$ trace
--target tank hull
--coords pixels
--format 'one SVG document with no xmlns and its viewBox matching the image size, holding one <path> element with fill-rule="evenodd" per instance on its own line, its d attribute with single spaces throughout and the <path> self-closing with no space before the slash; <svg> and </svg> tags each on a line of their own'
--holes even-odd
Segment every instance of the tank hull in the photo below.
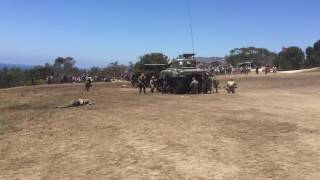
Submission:
<svg viewBox="0 0 320 180">
<path fill-rule="evenodd" d="M 190 85 L 191 81 L 194 76 L 199 83 L 199 92 L 202 92 L 202 77 L 205 73 L 205 71 L 201 69 L 194 68 L 182 69 L 173 68 L 169 68 L 160 72 L 159 81 L 159 91 L 172 93 L 179 94 L 189 93 L 190 91 Z"/>
</svg>

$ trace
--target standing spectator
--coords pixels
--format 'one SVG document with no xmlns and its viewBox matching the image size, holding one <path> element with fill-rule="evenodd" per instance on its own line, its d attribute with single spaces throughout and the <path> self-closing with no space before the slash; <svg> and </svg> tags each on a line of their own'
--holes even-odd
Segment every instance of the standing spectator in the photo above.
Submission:
<svg viewBox="0 0 320 180">
<path fill-rule="evenodd" d="M 146 80 L 147 82 L 145 75 L 143 73 L 139 76 L 138 80 L 139 90 L 139 94 L 143 93 L 142 92 L 142 88 L 145 95 L 146 93 Z"/>
<path fill-rule="evenodd" d="M 156 82 L 155 76 L 152 76 L 151 81 L 150 79 L 150 83 L 151 93 L 155 92 L 154 91 Z"/>
</svg>

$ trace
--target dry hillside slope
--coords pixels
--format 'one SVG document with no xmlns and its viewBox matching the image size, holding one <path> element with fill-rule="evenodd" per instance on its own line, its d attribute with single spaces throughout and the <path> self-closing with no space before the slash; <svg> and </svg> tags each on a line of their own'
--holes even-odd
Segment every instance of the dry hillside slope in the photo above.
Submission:
<svg viewBox="0 0 320 180">
<path fill-rule="evenodd" d="M 158 94 L 138 95 L 136 89 L 121 89 L 118 84 L 94 84 L 91 93 L 84 93 L 82 85 L 61 85 L 28 87 L 0 90 L 0 112 L 0 179 L 107 179 L 258 179 L 320 179 L 320 71 L 296 74 L 259 75 L 239 76 L 234 78 L 239 82 L 238 94 L 229 95 L 222 91 L 218 94 L 202 95 L 166 95 Z M 63 109 L 54 109 L 53 107 L 64 104 L 78 97 L 87 98 L 95 102 L 93 106 Z M 220 79 L 224 83 L 227 76 Z"/>
</svg>

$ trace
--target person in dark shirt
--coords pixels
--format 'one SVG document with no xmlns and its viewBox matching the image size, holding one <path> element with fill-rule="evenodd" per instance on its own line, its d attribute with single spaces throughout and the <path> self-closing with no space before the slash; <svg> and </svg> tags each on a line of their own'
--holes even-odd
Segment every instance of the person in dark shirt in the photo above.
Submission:
<svg viewBox="0 0 320 180">
<path fill-rule="evenodd" d="M 140 95 L 142 93 L 142 89 L 145 95 L 146 93 L 146 83 L 147 81 L 145 76 L 143 73 L 139 76 L 138 80 L 139 92 Z"/>
</svg>

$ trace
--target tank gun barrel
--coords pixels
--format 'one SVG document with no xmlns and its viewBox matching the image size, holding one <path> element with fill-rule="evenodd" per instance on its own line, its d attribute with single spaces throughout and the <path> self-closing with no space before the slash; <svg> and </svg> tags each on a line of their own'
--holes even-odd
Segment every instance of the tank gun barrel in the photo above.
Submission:
<svg viewBox="0 0 320 180">
<path fill-rule="evenodd" d="M 171 64 L 144 64 L 144 66 L 151 67 L 166 67 L 170 65 Z"/>
</svg>

